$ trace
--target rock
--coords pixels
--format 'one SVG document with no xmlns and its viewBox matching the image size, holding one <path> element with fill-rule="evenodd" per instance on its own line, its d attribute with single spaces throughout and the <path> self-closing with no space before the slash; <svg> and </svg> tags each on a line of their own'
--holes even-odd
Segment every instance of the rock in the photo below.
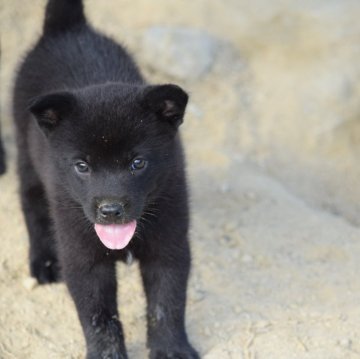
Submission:
<svg viewBox="0 0 360 359">
<path fill-rule="evenodd" d="M 220 184 L 219 189 L 220 193 L 224 194 L 229 192 L 231 188 L 230 187 L 229 183 L 225 182 L 224 182 Z"/>
<path fill-rule="evenodd" d="M 352 343 L 351 339 L 347 338 L 342 338 L 344 339 L 339 340 L 338 344 L 343 348 L 350 349 L 352 345 Z"/>
<path fill-rule="evenodd" d="M 206 296 L 206 295 L 205 291 L 198 289 L 196 289 L 191 292 L 190 293 L 190 300 L 193 302 L 199 302 L 204 300 Z"/>
<path fill-rule="evenodd" d="M 242 258 L 241 259 L 242 262 L 246 264 L 252 263 L 253 262 L 253 258 L 252 256 L 248 254 L 244 254 Z"/>
<path fill-rule="evenodd" d="M 24 287 L 25 288 L 30 291 L 34 289 L 37 285 L 37 282 L 35 278 L 29 277 L 27 278 L 25 278 L 22 283 Z"/>
<path fill-rule="evenodd" d="M 268 329 L 271 325 L 271 323 L 269 321 L 265 320 L 262 320 L 258 321 L 255 325 L 257 330 L 261 330 Z"/>
<path fill-rule="evenodd" d="M 190 102 L 187 106 L 187 114 L 189 114 L 194 117 L 194 118 L 198 120 L 202 120 L 204 116 L 204 112 L 203 111 L 200 107 L 195 104 Z"/>
<path fill-rule="evenodd" d="M 241 307 L 237 305 L 237 306 L 234 307 L 233 310 L 235 314 L 240 314 L 242 312 L 242 308 Z"/>
<path fill-rule="evenodd" d="M 203 330 L 204 334 L 208 337 L 210 337 L 212 334 L 211 330 L 207 325 Z"/>
<path fill-rule="evenodd" d="M 220 239 L 220 243 L 225 246 L 229 248 L 234 248 L 238 246 L 238 243 L 235 237 L 224 234 Z"/>
<path fill-rule="evenodd" d="M 236 221 L 232 220 L 228 220 L 223 224 L 223 228 L 224 232 L 230 234 L 236 232 L 238 228 L 238 223 Z"/>
<path fill-rule="evenodd" d="M 145 62 L 151 67 L 170 76 L 183 80 L 197 79 L 209 72 L 214 63 L 218 45 L 217 40 L 204 31 L 192 28 L 163 26 L 156 26 L 148 29 L 143 36 L 142 46 L 142 50 Z"/>
</svg>

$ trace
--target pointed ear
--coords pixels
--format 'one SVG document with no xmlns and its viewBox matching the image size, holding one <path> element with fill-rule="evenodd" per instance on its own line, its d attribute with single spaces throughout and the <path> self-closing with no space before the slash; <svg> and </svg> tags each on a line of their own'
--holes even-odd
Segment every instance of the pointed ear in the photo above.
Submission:
<svg viewBox="0 0 360 359">
<path fill-rule="evenodd" d="M 167 84 L 166 85 L 148 86 L 145 90 L 143 101 L 144 107 L 152 111 L 162 120 L 167 121 L 171 124 L 176 128 L 183 122 L 183 118 L 188 100 L 188 94 L 177 85 Z"/>
<path fill-rule="evenodd" d="M 66 92 L 62 92 L 41 96 L 36 98 L 32 100 L 28 107 L 29 111 L 35 116 L 40 127 L 46 135 L 50 134 L 62 119 L 73 111 L 75 107 L 76 101 L 75 97 L 70 93 Z"/>
</svg>

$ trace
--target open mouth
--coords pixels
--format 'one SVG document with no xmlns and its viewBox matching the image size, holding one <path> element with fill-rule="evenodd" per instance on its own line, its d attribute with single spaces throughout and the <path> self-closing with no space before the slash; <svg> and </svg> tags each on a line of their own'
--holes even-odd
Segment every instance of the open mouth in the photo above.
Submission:
<svg viewBox="0 0 360 359">
<path fill-rule="evenodd" d="M 123 224 L 101 224 L 95 223 L 94 227 L 97 234 L 102 243 L 108 248 L 114 250 L 119 250 L 124 248 L 127 246 L 134 235 L 136 228 L 136 224 L 137 226 L 136 220 L 131 221 L 131 222 Z"/>
</svg>

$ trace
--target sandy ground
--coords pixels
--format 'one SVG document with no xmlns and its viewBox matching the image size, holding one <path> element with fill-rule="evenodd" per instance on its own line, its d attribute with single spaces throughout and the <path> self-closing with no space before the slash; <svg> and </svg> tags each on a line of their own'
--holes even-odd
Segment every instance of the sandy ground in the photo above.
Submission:
<svg viewBox="0 0 360 359">
<path fill-rule="evenodd" d="M 186 9 L 181 1 L 101 1 L 88 0 L 88 12 L 92 22 L 120 40 L 124 39 L 151 81 L 173 81 L 160 73 L 152 71 L 143 63 L 137 40 L 148 26 L 156 24 L 185 25 L 211 29 L 215 35 L 233 43 L 236 50 L 245 52 L 240 68 L 235 61 L 228 65 L 218 64 L 204 79 L 180 83 L 191 91 L 192 97 L 183 131 L 188 157 L 188 169 L 192 192 L 192 230 L 193 266 L 188 295 L 187 326 L 190 339 L 205 359 L 345 359 L 360 358 L 360 282 L 357 277 L 360 270 L 360 228 L 354 224 L 357 213 L 354 206 L 346 207 L 344 198 L 357 197 L 359 193 L 355 185 L 342 188 L 338 192 L 331 171 L 326 172 L 323 160 L 311 157 L 312 167 L 319 170 L 307 173 L 306 161 L 292 162 L 295 143 L 291 136 L 298 131 L 289 124 L 282 130 L 291 143 L 280 157 L 267 157 L 266 166 L 261 160 L 273 148 L 281 146 L 275 140 L 271 147 L 265 147 L 265 140 L 257 145 L 252 136 L 252 122 L 261 121 L 243 98 L 251 97 L 259 84 L 249 67 L 256 68 L 258 59 L 251 55 L 260 44 L 249 47 L 241 39 L 251 18 L 263 17 L 274 9 L 266 8 L 263 1 L 254 1 L 252 6 L 243 1 L 227 0 L 222 8 L 216 0 L 188 2 Z M 0 180 L 0 359 L 84 358 L 84 342 L 73 304 L 64 285 L 33 286 L 28 273 L 27 257 L 28 243 L 18 199 L 15 171 L 15 155 L 9 96 L 15 67 L 20 57 L 39 33 L 44 1 L 38 0 L 31 2 L 0 0 L 2 36 L 1 89 L 2 110 L 1 118 L 8 158 L 9 171 Z M 130 358 L 146 358 L 145 339 L 144 296 L 140 283 L 137 266 L 119 265 L 119 302 Z M 255 130 L 266 137 L 275 125 L 271 122 Z M 356 183 L 357 168 L 346 173 L 351 183 Z M 344 206 L 337 210 L 328 203 L 336 197 Z M 330 187 L 320 187 L 326 173 Z M 305 134 L 299 132 L 299 143 L 308 141 Z M 312 143 L 303 151 L 311 154 Z M 332 168 L 341 165 L 330 161 Z M 257 114 L 266 110 L 256 107 Z M 279 168 L 268 168 L 276 162 Z M 278 6 L 287 2 L 275 1 Z M 254 86 L 243 87 L 243 82 Z M 237 7 L 241 2 L 243 13 Z M 343 216 L 341 208 L 348 210 Z"/>
</svg>

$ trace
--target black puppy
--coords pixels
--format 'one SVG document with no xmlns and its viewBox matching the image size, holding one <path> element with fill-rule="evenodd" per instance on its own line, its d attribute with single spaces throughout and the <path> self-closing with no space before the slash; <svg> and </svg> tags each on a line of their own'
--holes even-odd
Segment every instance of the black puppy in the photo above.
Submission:
<svg viewBox="0 0 360 359">
<path fill-rule="evenodd" d="M 22 205 L 30 238 L 30 273 L 41 283 L 57 281 L 62 275 L 74 300 L 87 342 L 87 358 L 127 358 L 122 327 L 117 315 L 115 261 L 133 257 L 139 260 L 147 301 L 148 343 L 151 358 L 198 358 L 198 355 L 188 342 L 184 322 L 187 283 L 190 265 L 190 254 L 188 240 L 188 202 L 182 150 L 177 130 L 183 119 L 188 96 L 182 89 L 174 85 L 149 86 L 145 83 L 136 66 L 124 49 L 106 37 L 94 31 L 86 22 L 81 0 L 50 0 L 47 4 L 43 35 L 33 49 L 29 52 L 18 73 L 14 96 L 14 113 L 16 122 L 18 151 L 18 168 L 20 176 Z"/>
</svg>

